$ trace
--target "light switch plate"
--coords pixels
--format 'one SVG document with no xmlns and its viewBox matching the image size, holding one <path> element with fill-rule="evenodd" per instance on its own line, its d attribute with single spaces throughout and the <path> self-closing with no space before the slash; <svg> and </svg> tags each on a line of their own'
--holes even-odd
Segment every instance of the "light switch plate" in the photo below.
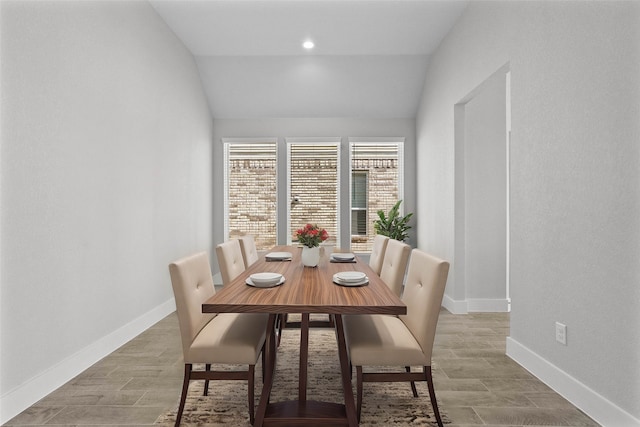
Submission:
<svg viewBox="0 0 640 427">
<path fill-rule="evenodd" d="M 556 341 L 564 345 L 567 345 L 567 326 L 559 322 L 555 322 L 555 331 Z"/>
</svg>

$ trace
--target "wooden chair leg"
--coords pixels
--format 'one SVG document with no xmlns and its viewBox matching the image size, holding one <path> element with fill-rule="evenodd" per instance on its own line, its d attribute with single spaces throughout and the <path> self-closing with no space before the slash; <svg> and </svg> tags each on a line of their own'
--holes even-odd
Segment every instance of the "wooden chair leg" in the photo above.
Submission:
<svg viewBox="0 0 640 427">
<path fill-rule="evenodd" d="M 278 315 L 278 330 L 277 345 L 279 348 L 281 341 L 282 335 L 284 327 L 287 321 L 288 316 L 285 312 L 285 314 L 282 314 Z"/>
<path fill-rule="evenodd" d="M 265 361 L 266 363 L 265 346 L 267 344 L 263 344 L 261 355 L 262 366 L 261 373 L 262 377 L 262 381 L 264 384 L 264 380 L 266 371 Z"/>
<path fill-rule="evenodd" d="M 179 406 L 178 411 L 176 417 L 175 427 L 179 427 L 184 408 L 186 400 L 190 379 L 192 368 L 192 364 L 185 364 L 185 369 L 184 373 L 183 386 Z"/>
<path fill-rule="evenodd" d="M 255 419 L 254 398 L 254 393 L 255 365 L 249 365 L 248 372 L 248 398 L 249 406 L 250 424 L 254 425 L 253 424 Z"/>
<path fill-rule="evenodd" d="M 205 380 L 205 382 L 203 396 L 208 396 L 209 380 Z M 206 364 L 205 369 L 206 371 L 210 371 L 211 365 L 212 364 Z"/>
<path fill-rule="evenodd" d="M 357 382 L 357 419 L 359 424 L 361 417 L 361 412 L 363 397 L 363 370 L 362 366 L 356 366 Z"/>
<path fill-rule="evenodd" d="M 415 385 L 415 381 L 410 381 L 411 387 L 413 394 L 413 395 L 416 399 L 418 396 L 417 390 Z M 410 365 L 405 367 L 407 373 L 410 373 L 411 371 Z"/>
<path fill-rule="evenodd" d="M 431 369 L 431 366 L 425 366 L 423 368 L 426 375 L 429 394 L 431 403 L 437 423 L 439 427 L 443 427 L 442 420 L 439 411 L 435 394 Z"/>
</svg>

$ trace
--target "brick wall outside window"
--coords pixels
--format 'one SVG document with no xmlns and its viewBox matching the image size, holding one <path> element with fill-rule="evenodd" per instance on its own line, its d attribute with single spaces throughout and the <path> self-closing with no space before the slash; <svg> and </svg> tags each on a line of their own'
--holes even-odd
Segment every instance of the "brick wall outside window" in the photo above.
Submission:
<svg viewBox="0 0 640 427">
<path fill-rule="evenodd" d="M 258 249 L 266 249 L 272 247 L 276 244 L 276 161 L 275 156 L 271 159 L 239 160 L 230 159 L 228 167 L 229 179 L 228 213 L 229 237 L 234 238 L 247 234 L 253 235 Z"/>
<path fill-rule="evenodd" d="M 291 203 L 291 237 L 295 236 L 295 231 L 308 223 L 315 223 L 322 228 L 326 229 L 333 242 L 337 235 L 337 160 L 323 160 L 307 159 L 294 162 L 291 167 L 292 175 L 300 177 L 292 179 L 291 186 L 291 195 L 299 197 L 300 203 Z"/>
</svg>

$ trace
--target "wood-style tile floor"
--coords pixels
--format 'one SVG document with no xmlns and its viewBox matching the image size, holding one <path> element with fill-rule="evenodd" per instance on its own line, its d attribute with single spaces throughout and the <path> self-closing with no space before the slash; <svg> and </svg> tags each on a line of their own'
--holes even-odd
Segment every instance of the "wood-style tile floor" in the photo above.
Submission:
<svg viewBox="0 0 640 427">
<path fill-rule="evenodd" d="M 450 426 L 598 426 L 592 420 L 505 355 L 505 341 L 509 331 L 509 315 L 505 313 L 480 313 L 464 315 L 454 315 L 443 309 L 439 320 L 433 358 L 433 368 L 436 393 L 441 407 L 451 421 Z M 66 384 L 8 422 L 5 426 L 38 426 L 43 425 L 74 426 L 135 426 L 152 425 L 158 417 L 176 405 L 180 394 L 183 366 L 177 318 L 173 313 Z"/>
</svg>

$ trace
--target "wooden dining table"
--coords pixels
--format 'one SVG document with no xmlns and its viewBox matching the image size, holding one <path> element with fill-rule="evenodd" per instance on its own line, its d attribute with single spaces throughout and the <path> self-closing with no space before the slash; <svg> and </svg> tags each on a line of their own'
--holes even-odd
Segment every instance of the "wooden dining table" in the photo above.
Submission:
<svg viewBox="0 0 640 427">
<path fill-rule="evenodd" d="M 303 267 L 301 260 L 301 246 L 275 246 L 271 252 L 291 252 L 292 258 L 287 261 L 271 261 L 263 256 L 204 303 L 201 310 L 205 313 L 269 313 L 265 350 L 265 367 L 262 392 L 255 417 L 254 426 L 344 425 L 353 427 L 358 425 L 351 379 L 351 368 L 348 358 L 342 316 L 356 314 L 386 314 L 395 315 L 406 314 L 406 306 L 387 286 L 366 263 L 356 256 L 355 262 L 333 262 L 328 254 L 321 253 L 321 258 L 317 267 Z M 336 333 L 341 380 L 344 393 L 344 404 L 307 399 L 307 371 L 310 316 L 314 313 L 330 314 Z M 285 314 L 301 313 L 298 391 L 297 400 L 289 400 L 282 402 L 270 402 L 270 395 L 276 373 L 277 345 L 277 334 L 276 321 Z M 245 282 L 249 276 L 261 272 L 274 272 L 282 274 L 286 280 L 281 285 L 265 288 L 250 286 Z M 342 286 L 334 283 L 333 274 L 343 271 L 361 271 L 368 276 L 368 284 L 361 286 Z"/>
</svg>

